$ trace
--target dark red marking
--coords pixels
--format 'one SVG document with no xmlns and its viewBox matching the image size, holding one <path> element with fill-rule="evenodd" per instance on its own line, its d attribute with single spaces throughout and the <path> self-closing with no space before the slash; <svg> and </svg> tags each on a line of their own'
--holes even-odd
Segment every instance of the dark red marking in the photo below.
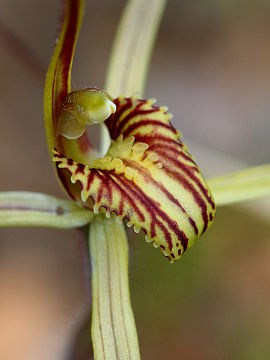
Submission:
<svg viewBox="0 0 270 360">
<path fill-rule="evenodd" d="M 172 250 L 172 243 L 170 233 L 165 229 L 163 224 L 157 219 L 158 215 L 163 221 L 167 223 L 168 227 L 172 230 L 181 242 L 184 249 L 186 249 L 188 243 L 188 239 L 183 231 L 179 229 L 177 222 L 173 220 L 161 209 L 159 204 L 154 200 L 146 195 L 137 185 L 133 183 L 131 188 L 130 183 L 122 174 L 118 174 L 119 178 L 121 179 L 122 183 L 126 184 L 128 181 L 128 190 L 133 193 L 136 198 L 140 200 L 140 202 L 145 208 L 147 212 L 151 218 L 151 224 L 157 224 L 163 232 L 166 240 L 168 244 L 170 250 Z"/>
<path fill-rule="evenodd" d="M 155 143 L 149 147 L 148 151 L 154 151 L 158 153 L 162 152 L 165 156 L 165 153 L 170 154 L 175 158 L 178 156 L 180 156 L 184 159 L 190 162 L 196 166 L 193 166 L 189 165 L 190 169 L 191 169 L 194 171 L 199 172 L 198 166 L 197 165 L 192 157 L 187 155 L 181 148 L 180 152 L 175 146 L 169 146 L 165 144 Z"/>
<path fill-rule="evenodd" d="M 176 146 L 181 148 L 183 147 L 183 143 L 179 140 L 179 141 L 174 140 L 167 136 L 155 133 L 154 135 L 144 135 L 140 133 L 138 133 L 134 135 L 136 139 L 136 141 L 140 142 L 144 142 L 148 144 L 149 144 L 149 146 L 155 145 L 157 143 L 172 145 L 172 144 Z"/>
<path fill-rule="evenodd" d="M 208 224 L 207 207 L 205 202 L 202 198 L 201 196 L 194 187 L 187 179 L 177 172 L 174 171 L 164 165 L 163 164 L 163 168 L 167 173 L 167 174 L 174 178 L 183 185 L 184 188 L 191 193 L 195 201 L 200 208 L 204 224 L 203 233 L 207 228 Z"/>
<path fill-rule="evenodd" d="M 72 159 L 68 158 L 67 159 L 67 165 L 72 166 L 74 163 Z"/>
<path fill-rule="evenodd" d="M 93 170 L 95 169 L 91 170 L 88 176 L 87 180 L 87 184 L 86 191 L 89 191 L 91 185 L 94 179 L 95 171 Z"/>
<path fill-rule="evenodd" d="M 122 111 L 119 116 L 119 114 L 116 114 L 117 118 L 116 124 L 117 126 L 116 131 L 119 136 L 121 133 L 121 131 L 124 125 L 133 117 L 135 112 L 137 112 L 142 105 L 146 103 L 145 99 L 143 103 L 139 102 L 136 104 L 135 100 L 134 102 L 131 101 L 130 107 L 134 105 L 135 105 L 135 108 L 132 110 L 120 121 L 120 116 L 121 116 L 123 112 Z"/>
<path fill-rule="evenodd" d="M 160 157 L 161 157 L 169 162 L 173 163 L 174 164 L 179 168 L 185 172 L 191 180 L 193 180 L 199 188 L 205 197 L 212 207 L 214 210 L 215 206 L 215 205 L 212 199 L 209 195 L 207 190 L 200 181 L 190 168 L 190 167 L 182 163 L 177 159 L 169 155 L 165 157 L 163 152 L 156 150 L 156 153 L 158 153 Z"/>
<path fill-rule="evenodd" d="M 115 180 L 110 176 L 107 177 L 109 184 L 117 190 L 123 198 L 124 199 L 134 208 L 134 210 L 137 214 L 140 220 L 140 221 L 144 222 L 145 220 L 144 214 L 142 213 L 133 200 L 132 197 L 127 194 Z M 114 175 L 119 181 L 119 175 L 115 174 L 111 174 Z M 108 171 L 104 171 L 104 173 L 112 173 Z"/>
<path fill-rule="evenodd" d="M 115 103 L 117 107 L 117 111 L 108 118 L 105 122 L 106 125 L 109 131 L 111 137 L 114 141 L 118 136 L 117 128 L 117 124 L 120 118 L 124 111 L 125 111 L 130 107 L 132 106 L 132 102 L 130 97 L 125 104 L 118 106 L 117 105 L 116 100 Z"/>
<path fill-rule="evenodd" d="M 148 119 L 146 120 L 144 120 L 138 121 L 127 127 L 127 129 L 122 132 L 122 133 L 124 137 L 128 136 L 133 132 L 137 130 L 141 127 L 145 127 L 146 126 L 151 125 L 154 127 L 153 132 L 155 132 L 155 127 L 161 127 L 165 128 L 173 133 L 176 133 L 176 131 L 173 127 L 158 120 Z"/>
<path fill-rule="evenodd" d="M 186 211 L 185 209 L 175 197 L 160 183 L 154 180 L 148 170 L 139 165 L 134 161 L 123 160 L 124 164 L 134 168 L 141 174 L 142 174 L 146 182 L 153 184 L 153 186 L 157 188 L 162 191 L 169 200 L 180 208 L 181 211 L 187 216 Z M 195 222 L 192 218 L 189 217 L 189 221 L 193 228 L 196 234 L 198 235 L 198 229 Z"/>
<path fill-rule="evenodd" d="M 102 183 L 102 187 L 103 187 L 102 191 L 99 196 L 98 194 L 97 200 L 99 203 L 101 199 L 101 195 L 103 192 L 105 188 L 106 191 L 106 196 L 104 193 L 103 197 L 106 197 L 110 206 L 112 203 L 112 189 L 109 185 L 108 174 L 101 172 L 97 170 L 96 173 L 97 176 Z"/>
<path fill-rule="evenodd" d="M 123 129 L 128 123 L 131 120 L 135 117 L 139 115 L 146 115 L 154 113 L 159 111 L 159 108 L 154 108 L 146 110 L 142 110 L 139 108 L 147 102 L 145 101 L 140 103 L 139 103 L 132 112 L 129 113 L 120 123 L 117 129 L 118 134 L 121 134 Z"/>
<path fill-rule="evenodd" d="M 75 175 L 80 174 L 78 173 L 83 174 L 84 174 L 85 166 L 82 164 L 78 163 L 77 166 L 75 173 Z"/>
<path fill-rule="evenodd" d="M 191 225 L 195 231 L 196 235 L 198 235 L 198 229 L 196 224 L 194 220 L 189 215 L 188 219 Z"/>
</svg>

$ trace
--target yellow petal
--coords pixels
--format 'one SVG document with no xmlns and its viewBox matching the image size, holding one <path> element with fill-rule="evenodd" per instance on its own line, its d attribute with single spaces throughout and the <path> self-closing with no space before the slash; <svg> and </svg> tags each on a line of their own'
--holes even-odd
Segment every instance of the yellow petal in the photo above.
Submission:
<svg viewBox="0 0 270 360">
<path fill-rule="evenodd" d="M 56 151 L 54 159 L 60 168 L 67 170 L 71 175 L 71 182 L 81 186 L 81 198 L 86 207 L 93 207 L 95 214 L 101 210 L 108 213 L 115 213 L 120 222 L 124 219 L 128 221 L 127 225 L 134 227 L 135 232 L 144 231 L 147 241 L 153 241 L 153 246 L 161 248 L 164 254 L 172 261 L 178 259 L 186 249 L 190 247 L 198 237 L 204 233 L 213 220 L 215 212 L 215 205 L 208 187 L 199 169 L 184 143 L 179 138 L 180 134 L 170 123 L 171 115 L 167 112 L 167 108 L 154 106 L 154 101 L 120 97 L 116 100 L 117 110 L 106 122 L 112 139 L 112 143 L 107 154 L 104 158 L 94 160 L 87 166 L 77 163 Z M 78 186 L 72 195 L 79 201 Z"/>
</svg>

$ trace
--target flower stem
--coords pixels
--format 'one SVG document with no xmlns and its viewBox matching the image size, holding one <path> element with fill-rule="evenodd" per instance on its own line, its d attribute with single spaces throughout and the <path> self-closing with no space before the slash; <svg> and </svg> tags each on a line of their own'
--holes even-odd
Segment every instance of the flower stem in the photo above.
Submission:
<svg viewBox="0 0 270 360">
<path fill-rule="evenodd" d="M 103 216 L 96 216 L 93 221 L 90 228 L 90 251 L 92 270 L 92 338 L 95 360 L 106 359 L 110 360 L 119 359 L 127 360 L 130 359 L 135 360 L 140 359 L 139 349 L 135 323 L 129 295 L 128 268 L 128 250 L 126 234 L 124 228 L 113 219 L 104 220 Z"/>
</svg>

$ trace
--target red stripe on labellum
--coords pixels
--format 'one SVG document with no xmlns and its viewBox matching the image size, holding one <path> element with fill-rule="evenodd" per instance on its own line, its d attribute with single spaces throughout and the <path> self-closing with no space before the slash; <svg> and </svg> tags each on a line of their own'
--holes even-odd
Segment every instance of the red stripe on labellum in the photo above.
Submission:
<svg viewBox="0 0 270 360">
<path fill-rule="evenodd" d="M 116 124 L 117 128 L 117 131 L 116 129 L 118 135 L 120 134 L 122 129 L 128 121 L 132 119 L 134 117 L 134 113 L 136 113 L 138 112 L 140 107 L 146 103 L 146 102 L 147 101 L 143 100 L 139 102 L 138 102 L 133 110 L 130 111 L 124 118 L 120 120 L 121 115 L 117 114 L 116 113 L 117 120 Z"/>
<path fill-rule="evenodd" d="M 147 102 L 145 101 L 146 102 L 141 102 L 136 106 L 134 110 L 133 110 L 123 119 L 121 121 L 117 129 L 118 134 L 121 134 L 123 129 L 129 122 L 130 121 L 135 121 L 134 117 L 141 115 L 146 115 L 151 114 L 157 112 L 159 112 L 159 108 L 155 108 L 146 110 L 139 109 Z"/>
<path fill-rule="evenodd" d="M 201 191 L 214 210 L 215 206 L 215 205 L 212 199 L 209 195 L 207 190 L 202 184 L 200 180 L 194 174 L 191 167 L 186 165 L 182 163 L 178 160 L 173 157 L 166 154 L 166 156 L 163 155 L 165 155 L 164 152 L 157 150 L 156 149 L 156 153 L 158 153 L 160 157 L 162 157 L 166 162 L 170 162 L 187 174 L 188 177 L 193 181 L 194 181 Z"/>
<path fill-rule="evenodd" d="M 110 174 L 110 176 L 107 177 L 108 186 L 110 186 L 117 191 L 118 191 L 123 199 L 127 201 L 137 214 L 140 220 L 144 222 L 145 220 L 144 214 L 143 214 L 137 206 L 135 202 L 132 198 L 131 196 L 130 196 L 125 192 L 124 191 L 115 179 L 113 179 L 111 175 L 114 175 L 117 180 L 119 178 L 118 175 L 108 171 L 104 171 L 103 174 Z M 120 215 L 121 215 L 124 213 L 122 212 Z"/>
<path fill-rule="evenodd" d="M 187 249 L 188 239 L 183 231 L 179 229 L 178 224 L 167 215 L 160 207 L 159 203 L 154 200 L 147 195 L 134 183 L 130 184 L 130 181 L 126 179 L 122 174 L 118 174 L 118 178 L 122 183 L 126 185 L 126 189 L 135 197 L 140 200 L 141 205 L 144 207 L 151 218 L 151 224 L 155 224 L 159 222 L 156 217 L 159 216 L 163 221 L 167 223 L 168 227 L 173 231 L 178 238 L 182 245 L 184 249 Z M 172 250 L 172 243 L 169 231 L 168 234 L 163 233 L 168 244 L 170 250 Z M 161 227 L 161 224 L 158 225 Z"/>
<path fill-rule="evenodd" d="M 117 108 L 116 112 L 109 117 L 105 122 L 106 126 L 107 125 L 111 138 L 114 140 L 118 137 L 117 126 L 117 124 L 122 114 L 131 107 L 132 107 L 132 102 L 130 97 L 129 99 L 125 99 L 127 100 L 125 104 L 119 106 L 119 100 L 115 100 L 118 102 L 118 106 L 116 102 L 115 103 Z"/>
<path fill-rule="evenodd" d="M 87 178 L 87 182 L 86 191 L 89 191 L 90 187 L 93 182 L 95 173 L 94 169 L 93 171 L 91 171 Z"/>
<path fill-rule="evenodd" d="M 202 217 L 204 222 L 204 225 L 203 232 L 207 229 L 208 225 L 208 221 L 207 208 L 205 201 L 203 200 L 201 196 L 190 182 L 184 177 L 183 176 L 167 167 L 163 164 L 163 168 L 162 169 L 166 171 L 171 177 L 179 181 L 183 186 L 193 197 L 196 203 L 199 207 L 201 210 Z"/>
<path fill-rule="evenodd" d="M 164 128 L 169 131 L 175 134 L 177 133 L 176 129 L 175 129 L 169 124 L 164 123 L 158 120 L 150 119 L 146 119 L 148 120 L 142 120 L 135 123 L 131 125 L 125 130 L 122 133 L 124 137 L 128 136 L 129 135 L 134 131 L 139 129 L 140 127 L 144 127 L 150 125 L 152 125 L 154 129 L 153 128 L 153 132 L 155 132 L 155 127 L 160 127 Z"/>
<path fill-rule="evenodd" d="M 75 172 L 76 175 L 80 173 L 80 174 L 84 174 L 85 166 L 79 163 L 77 164 L 77 168 Z"/>
<path fill-rule="evenodd" d="M 181 156 L 184 159 L 190 162 L 196 166 L 190 166 L 191 169 L 197 172 L 199 172 L 199 170 L 196 163 L 192 157 L 188 155 L 181 149 L 180 151 L 173 145 L 170 146 L 166 144 L 160 143 L 157 142 L 149 147 L 148 151 L 151 151 L 160 152 L 160 153 L 165 155 L 166 152 L 171 154 L 172 155 L 177 159 L 177 156 Z M 137 142 L 137 138 L 136 136 L 136 140 Z"/>
<path fill-rule="evenodd" d="M 151 237 L 155 237 L 156 235 L 155 227 L 156 225 L 160 228 L 164 235 L 165 239 L 171 251 L 172 248 L 172 243 L 171 236 L 169 232 L 163 224 L 157 218 L 157 214 L 162 220 L 166 220 L 167 215 L 160 209 L 158 203 L 147 196 L 146 196 L 144 192 L 134 184 L 131 184 L 129 180 L 128 180 L 122 175 L 118 175 L 118 179 L 125 188 L 125 191 L 130 193 L 145 209 L 147 213 L 151 219 L 150 230 L 151 228 Z M 152 211 L 155 210 L 155 213 Z"/>
<path fill-rule="evenodd" d="M 159 134 L 158 133 L 153 135 L 146 135 L 139 133 L 134 134 L 135 137 L 137 142 L 142 142 L 147 143 L 150 147 L 155 145 L 158 144 L 166 144 L 170 146 L 175 146 L 181 150 L 183 148 L 183 144 L 179 139 L 178 141 L 171 138 L 167 136 Z"/>
<path fill-rule="evenodd" d="M 110 206 L 112 203 L 112 190 L 110 186 L 109 187 L 108 176 L 106 173 L 96 171 L 98 172 L 96 174 L 100 180 L 101 181 L 103 182 L 103 187 L 105 188 L 107 196 L 106 197 Z M 100 202 L 101 198 L 98 197 L 97 201 Z M 105 195 L 104 196 L 105 198 Z"/>
<path fill-rule="evenodd" d="M 185 209 L 175 197 L 159 182 L 154 180 L 150 173 L 148 169 L 144 168 L 136 163 L 136 162 L 128 160 L 123 160 L 124 164 L 129 166 L 137 170 L 144 178 L 147 183 L 153 184 L 153 188 L 158 188 L 168 199 L 169 200 L 176 205 L 179 209 L 181 211 L 189 218 L 187 214 Z M 189 220 L 194 230 L 194 231 L 198 236 L 198 229 L 193 219 L 192 219 L 190 220 Z"/>
</svg>

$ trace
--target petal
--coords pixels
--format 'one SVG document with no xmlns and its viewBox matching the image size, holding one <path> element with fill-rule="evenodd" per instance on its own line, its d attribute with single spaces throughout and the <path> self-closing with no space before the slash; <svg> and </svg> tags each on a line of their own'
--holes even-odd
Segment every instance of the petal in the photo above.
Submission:
<svg viewBox="0 0 270 360">
<path fill-rule="evenodd" d="M 184 143 L 179 138 L 180 134 L 170 123 L 171 115 L 167 113 L 167 108 L 154 106 L 154 101 L 120 97 L 115 102 L 117 110 L 106 122 L 112 139 L 112 143 L 106 156 L 102 159 L 97 159 L 84 166 L 56 152 L 54 159 L 60 168 L 68 170 L 71 175 L 72 183 L 80 182 L 81 190 L 81 197 L 86 206 L 92 206 L 97 214 L 101 208 L 105 209 L 108 218 L 112 212 L 116 214 L 118 220 L 128 219 L 128 226 L 133 226 L 136 233 L 141 229 L 145 232 L 147 241 L 153 241 L 153 245 L 162 249 L 165 256 L 169 257 L 172 262 L 180 257 L 209 226 L 213 220 L 215 212 L 215 204 L 208 187 L 199 169 Z M 78 187 L 74 196 L 78 199 Z"/>
</svg>

